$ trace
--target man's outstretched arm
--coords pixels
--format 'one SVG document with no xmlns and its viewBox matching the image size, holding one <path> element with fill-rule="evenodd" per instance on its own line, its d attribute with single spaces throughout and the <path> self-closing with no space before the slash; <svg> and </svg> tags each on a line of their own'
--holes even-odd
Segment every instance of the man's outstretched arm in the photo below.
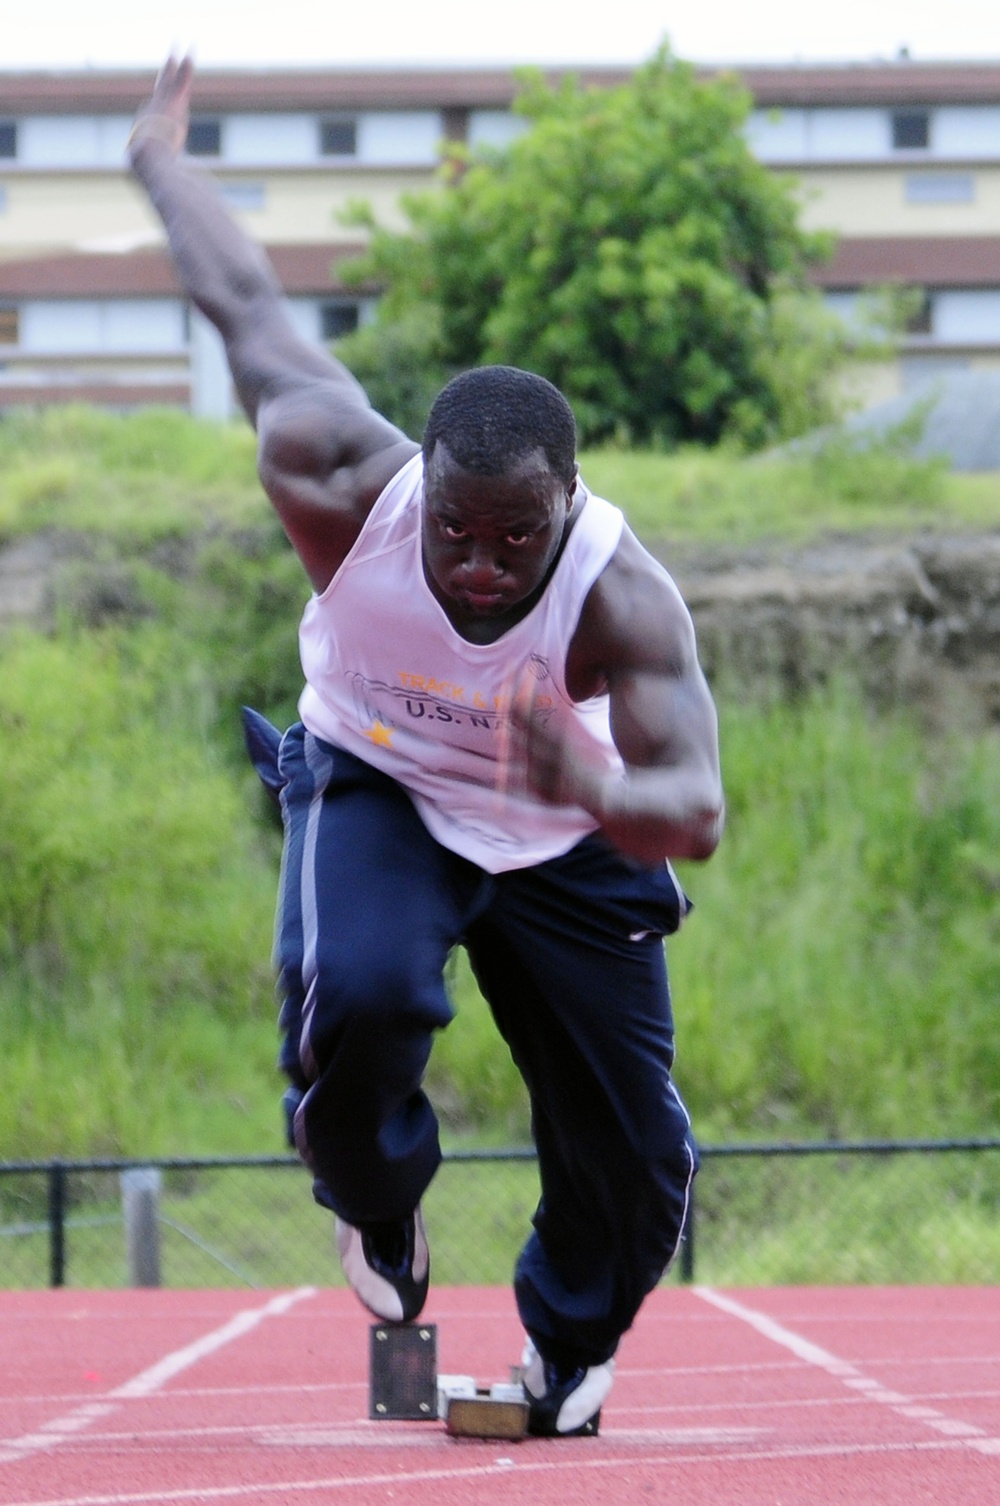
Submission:
<svg viewBox="0 0 1000 1506">
<path fill-rule="evenodd" d="M 315 585 L 322 590 L 346 554 L 368 509 L 389 478 L 418 447 L 371 407 L 361 386 L 341 363 L 297 335 L 267 256 L 235 223 L 210 177 L 183 155 L 189 122 L 193 67 L 190 59 L 170 59 L 161 71 L 148 104 L 138 113 L 129 146 L 130 163 L 164 224 L 173 261 L 186 293 L 221 333 L 240 402 L 260 435 L 260 477 Z"/>
<path fill-rule="evenodd" d="M 138 113 L 129 144 L 130 162 L 164 224 L 176 269 L 190 298 L 222 333 L 239 397 L 252 421 L 263 394 L 310 377 L 327 381 L 338 378 L 344 385 L 344 397 L 362 408 L 367 406 L 363 391 L 349 374 L 297 337 L 283 304 L 282 295 L 266 256 L 234 222 L 210 178 L 182 154 L 188 128 L 193 70 L 191 59 L 168 60 L 158 78 L 149 103 Z"/>
</svg>

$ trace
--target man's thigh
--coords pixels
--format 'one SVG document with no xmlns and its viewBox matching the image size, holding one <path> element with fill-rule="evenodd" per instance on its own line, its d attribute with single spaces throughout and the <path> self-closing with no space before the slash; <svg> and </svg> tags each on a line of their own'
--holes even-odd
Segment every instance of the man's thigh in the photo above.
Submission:
<svg viewBox="0 0 1000 1506">
<path fill-rule="evenodd" d="M 460 936 L 483 879 L 478 869 L 449 853 L 431 838 L 404 791 L 392 780 L 351 755 L 305 733 L 284 739 L 281 756 L 286 842 L 278 943 L 284 967 L 296 959 L 306 991 L 319 978 L 332 997 L 398 998 L 401 990 L 434 993 L 432 1012 L 440 1015 L 441 975 L 449 951 Z"/>
<path fill-rule="evenodd" d="M 687 903 L 670 873 L 638 871 L 596 840 L 589 840 L 555 862 L 500 876 L 495 897 L 485 917 L 469 933 L 470 956 L 498 1022 L 538 1102 L 580 1104 L 580 1121 L 587 1122 L 586 1096 L 602 1114 L 608 1108 L 635 1148 L 645 1154 L 670 1154 L 687 1122 L 670 1078 L 674 1049 L 673 1017 L 662 936 L 676 929 Z"/>
</svg>

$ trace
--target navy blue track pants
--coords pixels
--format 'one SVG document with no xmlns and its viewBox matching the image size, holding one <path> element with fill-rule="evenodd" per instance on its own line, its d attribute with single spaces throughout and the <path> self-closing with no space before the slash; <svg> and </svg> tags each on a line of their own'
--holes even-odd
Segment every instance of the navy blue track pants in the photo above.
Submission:
<svg viewBox="0 0 1000 1506">
<path fill-rule="evenodd" d="M 544 1355 L 598 1363 L 609 1357 L 677 1249 L 697 1161 L 688 1115 L 672 1081 L 673 1027 L 662 937 L 677 928 L 685 902 L 668 870 L 637 870 L 595 837 L 536 867 L 492 875 L 444 848 L 428 833 L 406 793 L 389 777 L 295 725 L 283 736 L 269 783 L 279 789 L 286 835 L 276 936 L 276 959 L 283 998 L 281 1064 L 291 1080 L 295 1144 L 313 1172 L 316 1198 L 352 1224 L 405 1217 L 418 1203 L 440 1162 L 437 1120 L 421 1085 L 435 1032 L 453 1018 L 443 978 L 452 947 L 464 943 L 482 991 L 529 1090 L 542 1198 L 514 1277 L 521 1320 Z"/>
</svg>

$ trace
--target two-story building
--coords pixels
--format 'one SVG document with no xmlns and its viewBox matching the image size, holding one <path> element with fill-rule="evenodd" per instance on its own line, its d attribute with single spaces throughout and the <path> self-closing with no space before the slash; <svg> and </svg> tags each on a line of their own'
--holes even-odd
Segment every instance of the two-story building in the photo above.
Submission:
<svg viewBox="0 0 1000 1506">
<path fill-rule="evenodd" d="M 859 291 L 886 281 L 919 289 L 917 314 L 895 361 L 881 370 L 872 396 L 887 396 L 937 371 L 1000 365 L 1000 64 L 926 64 L 904 60 L 881 64 L 747 68 L 740 73 L 754 100 L 747 138 L 763 163 L 796 179 L 805 224 L 837 232 L 837 255 L 816 275 L 829 299 L 849 318 Z M 215 335 L 185 303 L 165 253 L 160 226 L 123 165 L 133 113 L 152 88 L 152 73 L 82 70 L 71 73 L 0 73 L 0 407 L 80 398 L 123 408 L 149 402 L 176 403 L 216 416 L 230 411 L 230 390 Z M 318 341 L 331 339 L 369 316 L 378 290 L 349 291 L 339 282 L 337 267 L 363 244 L 361 232 L 344 221 L 353 201 L 367 200 L 383 222 L 402 224 L 401 196 L 432 184 L 446 140 L 501 143 L 521 126 L 510 110 L 516 84 L 509 70 L 443 69 L 219 71 L 197 75 L 189 151 L 210 166 L 239 221 L 267 248 L 303 334 Z M 621 82 L 628 72 L 618 69 L 572 69 L 594 88 Z"/>
<path fill-rule="evenodd" d="M 816 274 L 831 303 L 850 317 L 861 291 L 885 284 L 907 285 L 918 294 L 916 311 L 896 360 L 880 369 L 869 396 L 886 398 L 945 371 L 1000 367 L 1000 64 L 925 64 L 902 60 L 893 64 L 749 69 L 742 75 L 756 102 L 748 124 L 748 138 L 758 157 L 776 171 L 792 173 L 798 181 L 805 226 L 834 230 L 839 240 L 833 260 Z"/>
</svg>

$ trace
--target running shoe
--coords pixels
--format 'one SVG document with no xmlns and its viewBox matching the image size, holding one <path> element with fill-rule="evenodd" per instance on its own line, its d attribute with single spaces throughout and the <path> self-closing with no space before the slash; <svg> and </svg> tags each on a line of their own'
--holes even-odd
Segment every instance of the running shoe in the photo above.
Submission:
<svg viewBox="0 0 1000 1506">
<path fill-rule="evenodd" d="M 611 1390 L 616 1362 L 611 1359 L 599 1365 L 563 1364 L 542 1358 L 529 1338 L 522 1359 L 522 1380 L 529 1406 L 528 1432 L 537 1437 L 564 1437 L 596 1436 L 599 1430 L 602 1405 Z"/>
<path fill-rule="evenodd" d="M 401 1323 L 417 1318 L 424 1305 L 429 1287 L 429 1250 L 419 1208 L 404 1221 L 370 1223 L 357 1227 L 336 1219 L 336 1244 L 345 1276 L 358 1297 L 373 1315 L 386 1321 Z"/>
</svg>

